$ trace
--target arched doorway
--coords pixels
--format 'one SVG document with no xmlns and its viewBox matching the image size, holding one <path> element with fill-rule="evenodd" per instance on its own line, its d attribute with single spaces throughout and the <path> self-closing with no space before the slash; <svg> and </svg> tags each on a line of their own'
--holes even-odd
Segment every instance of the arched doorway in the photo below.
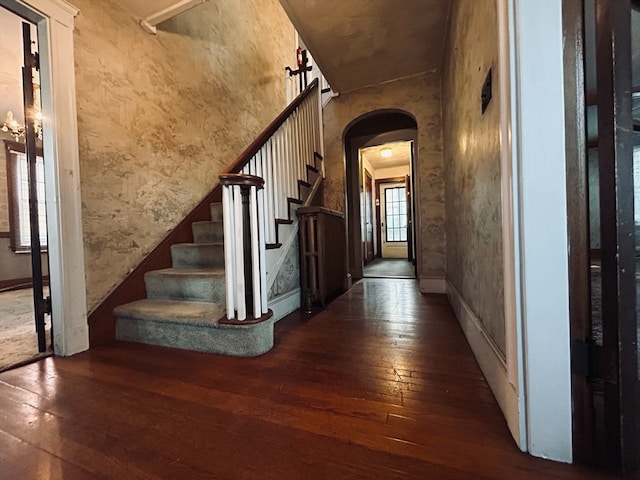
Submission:
<svg viewBox="0 0 640 480">
<path fill-rule="evenodd" d="M 414 180 L 417 161 L 417 124 L 413 116 L 404 111 L 388 109 L 371 112 L 357 118 L 346 127 L 343 138 L 345 153 L 346 202 L 348 243 L 348 261 L 349 269 L 354 280 L 360 279 L 365 275 L 364 266 L 376 258 L 382 257 L 382 246 L 390 237 L 386 233 L 394 231 L 384 220 L 383 200 L 380 196 L 382 180 L 388 180 L 387 184 L 402 191 L 399 195 L 407 197 L 405 217 L 394 219 L 402 222 L 400 228 L 395 225 L 395 231 L 402 234 L 397 241 L 406 243 L 406 254 L 397 255 L 406 259 L 410 266 L 411 276 L 415 277 L 416 268 L 420 265 L 420 240 L 414 232 L 418 231 L 419 213 L 414 201 L 418 185 Z M 385 168 L 383 173 L 377 177 L 373 174 L 369 161 L 362 154 L 365 149 L 378 152 L 385 149 L 398 150 L 401 143 L 403 149 L 409 152 L 407 170 Z"/>
</svg>

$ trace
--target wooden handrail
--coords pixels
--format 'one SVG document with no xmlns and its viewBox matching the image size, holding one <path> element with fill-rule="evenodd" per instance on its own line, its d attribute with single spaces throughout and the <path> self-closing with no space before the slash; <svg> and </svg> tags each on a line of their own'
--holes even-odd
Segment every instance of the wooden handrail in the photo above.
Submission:
<svg viewBox="0 0 640 480">
<path fill-rule="evenodd" d="M 229 185 L 237 185 L 251 187 L 249 186 L 254 186 L 258 188 L 263 188 L 264 184 L 264 180 L 260 177 L 253 175 L 233 173 L 227 173 L 219 176 L 220 184 L 224 186 Z"/>
<path fill-rule="evenodd" d="M 280 113 L 265 129 L 238 157 L 231 165 L 224 170 L 221 174 L 236 173 L 242 170 L 247 163 L 276 132 L 285 122 L 289 117 L 316 88 L 318 88 L 319 83 L 316 77 L 304 91 L 293 100 L 291 104 Z"/>
</svg>

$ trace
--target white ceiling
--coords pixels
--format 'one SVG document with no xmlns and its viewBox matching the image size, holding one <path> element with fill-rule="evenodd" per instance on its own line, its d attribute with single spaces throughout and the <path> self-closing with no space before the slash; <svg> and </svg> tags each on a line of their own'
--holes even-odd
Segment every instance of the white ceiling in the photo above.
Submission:
<svg viewBox="0 0 640 480">
<path fill-rule="evenodd" d="M 405 141 L 407 142 L 399 142 L 364 148 L 360 150 L 361 154 L 371 165 L 376 170 L 386 168 L 410 165 L 412 142 Z M 391 157 L 386 158 L 381 156 L 380 151 L 386 148 L 390 148 L 392 152 Z"/>
<path fill-rule="evenodd" d="M 441 64 L 444 40 L 446 32 L 450 0 L 279 0 L 316 62 L 335 91 L 344 92 L 428 71 L 439 71 Z"/>
</svg>

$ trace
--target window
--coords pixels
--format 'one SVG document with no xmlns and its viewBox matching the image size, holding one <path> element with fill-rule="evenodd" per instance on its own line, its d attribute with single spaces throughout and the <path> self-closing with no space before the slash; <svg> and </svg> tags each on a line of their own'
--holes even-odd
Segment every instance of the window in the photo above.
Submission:
<svg viewBox="0 0 640 480">
<path fill-rule="evenodd" d="M 11 238 L 11 247 L 14 252 L 30 252 L 31 237 L 29 211 L 29 199 L 28 166 L 24 145 L 16 142 L 5 141 L 9 206 L 9 219 Z M 47 246 L 47 235 L 45 199 L 44 169 L 42 151 L 38 148 L 36 162 L 36 177 L 38 208 L 40 241 L 43 251 Z"/>
<path fill-rule="evenodd" d="M 386 228 L 386 242 L 407 242 L 407 222 L 406 205 L 407 203 L 405 191 L 405 187 L 385 188 L 385 206 Z"/>
</svg>

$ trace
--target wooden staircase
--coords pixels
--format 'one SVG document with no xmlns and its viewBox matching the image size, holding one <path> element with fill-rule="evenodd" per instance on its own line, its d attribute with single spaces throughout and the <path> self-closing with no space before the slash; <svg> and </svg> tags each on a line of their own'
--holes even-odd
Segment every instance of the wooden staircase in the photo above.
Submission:
<svg viewBox="0 0 640 480">
<path fill-rule="evenodd" d="M 144 277 L 147 298 L 122 305 L 113 309 L 116 320 L 116 336 L 117 340 L 157 345 L 189 350 L 244 357 L 258 356 L 273 348 L 273 327 L 276 317 L 260 322 L 247 321 L 242 324 L 226 322 L 224 254 L 223 211 L 221 203 L 213 203 L 210 208 L 212 220 L 192 222 L 193 243 L 171 244 L 172 267 L 147 272 Z M 315 166 L 323 160 L 319 154 L 314 154 L 314 165 L 307 165 L 306 179 L 298 181 L 299 189 L 299 198 L 288 197 L 288 217 L 275 219 L 276 240 L 284 235 L 282 230 L 297 222 L 295 212 L 299 206 L 310 203 L 322 180 L 320 169 Z M 283 245 L 277 241 L 266 246 L 271 249 L 278 249 Z M 290 236 L 298 232 L 286 232 Z"/>
</svg>

